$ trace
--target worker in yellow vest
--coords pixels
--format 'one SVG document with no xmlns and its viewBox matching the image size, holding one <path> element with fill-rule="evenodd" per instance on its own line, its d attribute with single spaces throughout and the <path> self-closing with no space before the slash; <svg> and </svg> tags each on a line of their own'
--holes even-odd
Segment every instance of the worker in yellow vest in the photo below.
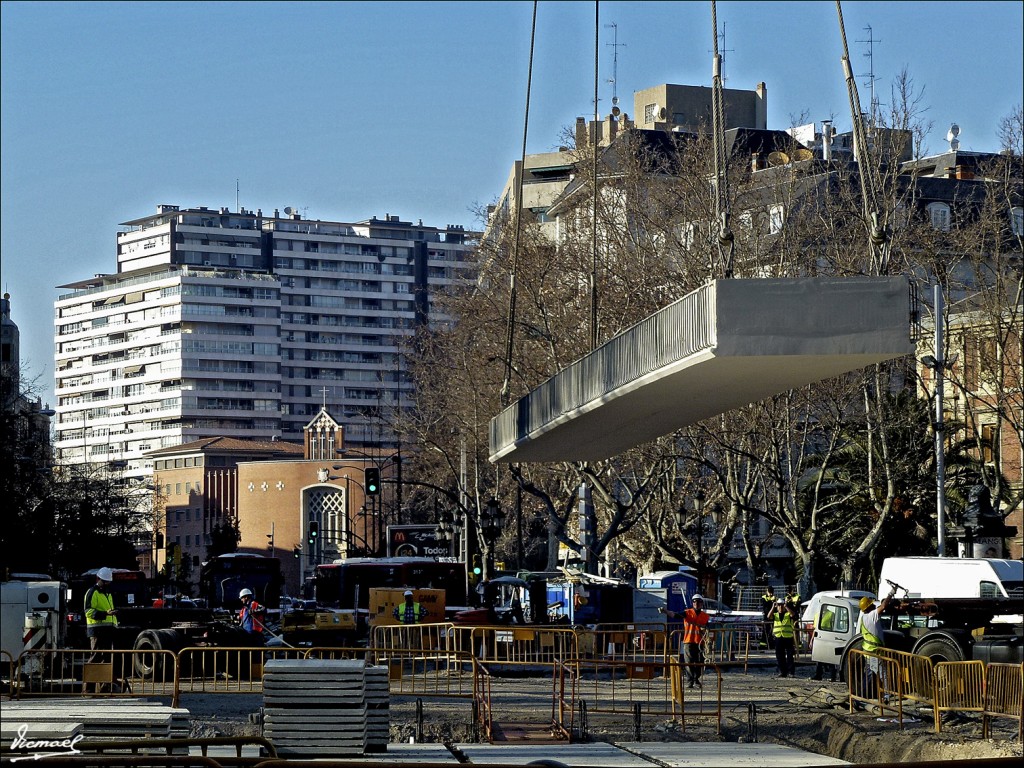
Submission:
<svg viewBox="0 0 1024 768">
<path fill-rule="evenodd" d="M 885 646 L 884 631 L 881 615 L 888 607 L 895 593 L 895 588 L 876 606 L 872 597 L 862 597 L 859 602 L 860 614 L 857 627 L 862 640 L 862 650 L 869 654 L 876 654 L 878 649 Z M 874 698 L 877 692 L 875 688 L 877 678 L 881 678 L 881 669 L 877 655 L 866 659 L 863 696 Z"/>
<path fill-rule="evenodd" d="M 794 660 L 795 646 L 795 633 L 796 617 L 795 610 L 788 604 L 784 598 L 778 598 L 769 615 L 772 624 L 778 670 L 780 679 L 795 675 L 795 664 Z"/>
<path fill-rule="evenodd" d="M 93 652 L 88 663 L 99 661 L 102 655 L 99 651 L 113 649 L 114 637 L 118 625 L 117 610 L 109 587 L 114 575 L 109 567 L 103 567 L 97 571 L 96 584 L 86 592 L 84 599 L 84 610 L 90 647 Z"/>
</svg>

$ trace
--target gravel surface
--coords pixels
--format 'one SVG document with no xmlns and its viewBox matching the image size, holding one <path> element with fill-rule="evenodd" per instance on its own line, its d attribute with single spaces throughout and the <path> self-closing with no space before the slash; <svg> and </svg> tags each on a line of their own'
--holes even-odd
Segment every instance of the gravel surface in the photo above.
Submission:
<svg viewBox="0 0 1024 768">
<path fill-rule="evenodd" d="M 902 732 L 891 718 L 868 712 L 848 712 L 845 684 L 811 681 L 811 667 L 801 667 L 796 678 L 779 679 L 768 668 L 728 671 L 722 673 L 722 726 L 719 734 L 713 717 L 687 717 L 685 725 L 665 715 L 647 714 L 641 717 L 641 741 L 753 741 L 779 743 L 857 763 L 944 760 L 1023 756 L 1015 721 L 1005 718 L 993 719 L 990 739 L 982 739 L 981 715 L 955 713 L 943 719 L 943 732 L 936 734 L 931 711 L 904 710 L 905 722 Z M 417 721 L 416 697 L 391 696 L 391 742 L 407 742 L 411 740 L 449 744 L 475 741 L 471 702 L 466 699 L 423 699 L 421 723 Z M 183 695 L 181 705 L 192 713 L 193 735 L 258 735 L 262 696 L 249 694 Z M 548 677 L 494 679 L 492 689 L 492 702 L 496 721 L 511 727 L 513 723 L 550 723 L 552 683 Z M 607 691 L 588 698 L 587 735 L 592 741 L 635 742 L 637 734 L 632 713 L 605 714 L 598 712 Z M 705 690 L 691 701 L 714 708 L 713 678 L 705 677 Z"/>
</svg>

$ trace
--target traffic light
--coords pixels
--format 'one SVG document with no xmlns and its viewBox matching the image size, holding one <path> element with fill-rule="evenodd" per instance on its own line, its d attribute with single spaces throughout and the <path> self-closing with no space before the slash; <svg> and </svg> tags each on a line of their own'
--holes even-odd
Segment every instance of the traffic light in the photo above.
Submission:
<svg viewBox="0 0 1024 768">
<path fill-rule="evenodd" d="M 301 557 L 301 547 L 297 545 L 293 548 L 293 556 L 297 559 Z"/>
<path fill-rule="evenodd" d="M 365 468 L 364 475 L 364 484 L 366 495 L 371 496 L 377 496 L 380 492 L 380 472 L 379 468 L 373 467 Z"/>
<path fill-rule="evenodd" d="M 481 559 L 480 555 L 473 555 L 473 566 L 472 571 L 475 576 L 480 576 L 482 572 Z"/>
<path fill-rule="evenodd" d="M 310 520 L 308 528 L 308 542 L 310 545 L 314 545 L 319 537 L 319 522 L 315 520 Z"/>
</svg>

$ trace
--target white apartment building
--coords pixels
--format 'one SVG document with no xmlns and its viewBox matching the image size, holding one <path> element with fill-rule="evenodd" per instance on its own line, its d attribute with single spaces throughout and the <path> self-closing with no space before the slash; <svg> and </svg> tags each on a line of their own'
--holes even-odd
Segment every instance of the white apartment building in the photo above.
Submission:
<svg viewBox="0 0 1024 768">
<path fill-rule="evenodd" d="M 457 225 L 441 229 L 399 220 L 396 215 L 350 223 L 304 219 L 289 208 L 266 217 L 259 211 L 158 206 L 156 214 L 123 223 L 117 235 L 117 271 L 59 286 L 69 290 L 55 301 L 56 396 L 55 446 L 60 463 L 115 463 L 131 478 L 150 474 L 145 453 L 206 437 L 222 436 L 302 442 L 302 429 L 325 404 L 345 417 L 347 446 L 387 450 L 395 444 L 388 426 L 397 409 L 412 407 L 412 393 L 402 369 L 398 345 L 420 324 L 442 320 L 431 310 L 431 293 L 472 277 L 467 257 L 476 236 Z"/>
</svg>

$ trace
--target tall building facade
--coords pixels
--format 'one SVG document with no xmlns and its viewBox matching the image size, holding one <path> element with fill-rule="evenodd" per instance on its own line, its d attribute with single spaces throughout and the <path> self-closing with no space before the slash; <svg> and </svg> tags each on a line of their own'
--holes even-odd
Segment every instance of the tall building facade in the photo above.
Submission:
<svg viewBox="0 0 1024 768">
<path fill-rule="evenodd" d="M 396 441 L 388 426 L 397 412 L 412 405 L 412 393 L 401 365 L 400 344 L 417 326 L 443 320 L 431 308 L 431 294 L 471 278 L 469 256 L 475 237 L 460 226 L 437 228 L 388 216 L 352 223 L 308 219 L 288 208 L 267 217 L 260 211 L 159 206 L 155 214 L 123 223 L 117 235 L 117 271 L 70 283 L 55 303 L 56 395 L 55 445 L 61 462 L 119 462 L 129 477 L 143 477 L 153 469 L 148 453 L 211 436 L 302 442 L 304 425 L 326 404 L 345 417 L 349 446 L 387 450 Z"/>
</svg>

